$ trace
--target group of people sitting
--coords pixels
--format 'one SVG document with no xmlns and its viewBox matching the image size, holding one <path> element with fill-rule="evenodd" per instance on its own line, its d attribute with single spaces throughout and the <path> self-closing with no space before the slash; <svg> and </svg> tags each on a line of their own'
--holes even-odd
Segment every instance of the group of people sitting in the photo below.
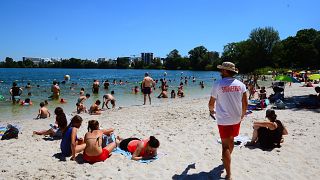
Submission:
<svg viewBox="0 0 320 180">
<path fill-rule="evenodd" d="M 83 138 L 78 137 L 78 131 L 82 124 L 83 120 L 80 115 L 75 115 L 70 121 L 69 126 L 66 116 L 61 107 L 57 107 L 55 110 L 56 118 L 55 124 L 48 130 L 38 131 L 34 131 L 33 134 L 38 135 L 49 135 L 56 138 L 61 138 L 60 148 L 63 156 L 67 157 L 71 156 L 71 160 L 75 160 L 77 154 L 83 152 L 83 160 L 87 162 L 92 163 L 104 161 L 109 157 L 111 152 L 117 147 L 132 154 L 132 160 L 150 159 L 154 158 L 157 154 L 157 149 L 160 145 L 160 141 L 153 136 L 142 140 L 137 138 L 131 138 L 123 139 L 118 136 L 114 142 L 110 136 L 114 133 L 114 128 L 105 129 L 101 129 L 98 121 L 94 120 L 90 120 L 87 127 L 88 131 Z M 108 138 L 108 143 L 107 145 L 103 139 Z"/>
</svg>

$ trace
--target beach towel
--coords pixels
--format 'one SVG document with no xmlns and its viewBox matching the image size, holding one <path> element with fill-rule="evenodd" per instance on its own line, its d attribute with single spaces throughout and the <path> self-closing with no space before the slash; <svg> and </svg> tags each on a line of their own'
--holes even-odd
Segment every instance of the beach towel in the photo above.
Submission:
<svg viewBox="0 0 320 180">
<path fill-rule="evenodd" d="M 6 128 L 6 130 L 2 136 L 1 135 L 1 140 L 7 140 L 15 138 L 17 139 L 18 138 L 19 130 L 19 129 L 14 126 L 10 124 L 8 124 Z"/>
<path fill-rule="evenodd" d="M 132 156 L 132 154 L 130 152 L 126 151 L 123 150 L 118 147 L 116 147 L 112 152 L 112 153 L 119 154 L 123 155 L 124 156 L 128 159 L 131 160 Z M 112 136 L 104 136 L 105 144 L 105 146 L 112 142 L 115 142 L 116 139 L 114 134 L 110 135 Z M 139 160 L 136 162 L 145 163 L 149 163 L 154 161 L 155 160 L 159 159 L 159 156 L 158 155 L 156 156 L 152 159 L 144 160 Z"/>
<path fill-rule="evenodd" d="M 246 143 L 251 141 L 251 139 L 247 136 L 243 135 L 239 135 L 235 137 L 234 138 L 234 145 L 237 146 L 241 147 L 245 145 Z M 218 137 L 217 142 L 221 144 L 222 142 L 221 143 L 221 138 L 219 138 Z"/>
<path fill-rule="evenodd" d="M 0 128 L 0 137 L 3 136 L 3 135 L 7 129 L 6 127 L 2 126 Z"/>
</svg>

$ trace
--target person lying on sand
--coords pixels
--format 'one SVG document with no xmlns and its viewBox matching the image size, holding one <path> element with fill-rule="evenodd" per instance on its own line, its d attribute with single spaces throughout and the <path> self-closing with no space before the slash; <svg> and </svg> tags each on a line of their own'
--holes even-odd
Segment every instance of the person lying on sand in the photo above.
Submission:
<svg viewBox="0 0 320 180">
<path fill-rule="evenodd" d="M 86 145 L 85 150 L 84 148 L 83 158 L 86 162 L 93 163 L 97 162 L 104 161 L 108 158 L 113 149 L 117 146 L 115 142 L 109 143 L 106 147 L 102 148 L 102 142 L 103 144 L 102 137 L 104 135 L 108 135 L 108 136 L 112 134 L 114 130 L 113 128 L 105 129 L 99 129 L 99 122 L 95 120 L 90 120 L 88 123 L 88 132 L 85 134 L 84 141 Z"/>
<path fill-rule="evenodd" d="M 255 121 L 253 125 L 253 129 L 254 129 L 252 137 L 251 142 L 247 143 L 246 145 L 248 146 L 253 145 L 259 142 L 261 148 L 269 149 L 272 148 L 276 147 L 280 147 L 280 143 L 284 142 L 283 135 L 288 135 L 288 131 L 287 130 L 280 120 L 277 120 L 277 115 L 276 115 L 274 110 L 270 109 L 269 108 L 266 112 L 266 118 L 268 118 L 269 122 L 265 121 Z"/>
<path fill-rule="evenodd" d="M 150 159 L 154 158 L 157 154 L 157 149 L 159 148 L 160 144 L 159 140 L 154 137 L 155 136 L 150 136 L 150 138 L 142 140 L 141 140 L 137 138 L 131 138 L 123 139 L 118 136 L 116 142 L 117 140 L 117 146 L 121 148 L 120 149 L 130 152 L 132 155 L 132 160 Z"/>
</svg>

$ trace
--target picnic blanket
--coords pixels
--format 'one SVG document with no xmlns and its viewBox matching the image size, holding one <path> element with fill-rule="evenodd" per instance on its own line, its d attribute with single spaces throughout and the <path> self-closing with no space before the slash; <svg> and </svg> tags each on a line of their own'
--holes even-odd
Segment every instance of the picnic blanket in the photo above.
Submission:
<svg viewBox="0 0 320 180">
<path fill-rule="evenodd" d="M 124 156 L 128 159 L 131 160 L 132 156 L 132 154 L 130 152 L 126 151 L 123 150 L 118 147 L 116 147 L 112 152 L 112 153 L 119 154 L 123 155 Z M 116 139 L 114 134 L 110 135 L 112 136 L 106 136 L 104 137 L 106 145 L 110 144 L 111 142 L 115 142 Z M 154 161 L 155 160 L 159 159 L 159 156 L 158 155 L 156 156 L 152 159 L 144 160 L 139 160 L 136 162 L 145 163 L 149 163 Z"/>
</svg>

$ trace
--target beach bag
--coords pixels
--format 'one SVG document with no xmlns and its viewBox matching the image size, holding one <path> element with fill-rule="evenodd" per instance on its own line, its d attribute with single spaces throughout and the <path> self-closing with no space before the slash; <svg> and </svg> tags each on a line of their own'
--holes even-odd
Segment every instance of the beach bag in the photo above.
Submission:
<svg viewBox="0 0 320 180">
<path fill-rule="evenodd" d="M 285 109 L 285 105 L 279 98 L 277 101 L 276 99 L 275 105 L 277 109 Z"/>
<path fill-rule="evenodd" d="M 8 140 L 14 138 L 18 138 L 19 130 L 15 127 L 10 124 L 7 126 L 7 129 L 3 135 L 1 139 L 2 140 Z"/>
</svg>

